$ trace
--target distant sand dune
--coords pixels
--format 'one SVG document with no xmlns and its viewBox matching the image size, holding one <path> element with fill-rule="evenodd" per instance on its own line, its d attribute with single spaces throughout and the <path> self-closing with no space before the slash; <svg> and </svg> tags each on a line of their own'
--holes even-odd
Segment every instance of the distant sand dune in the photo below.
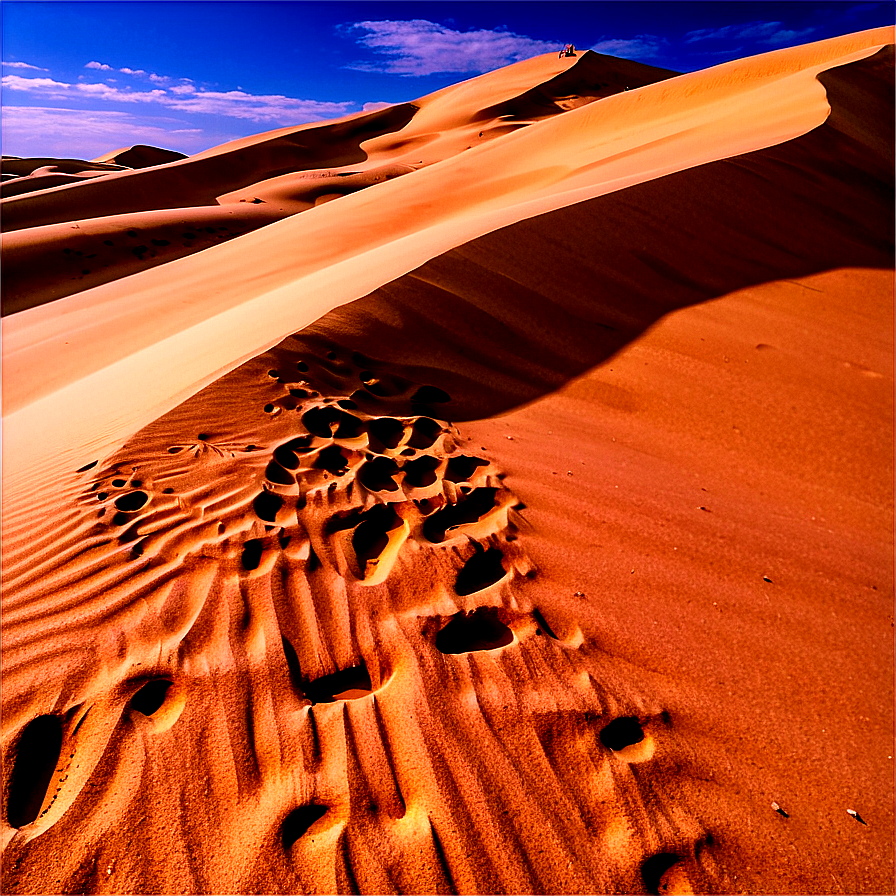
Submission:
<svg viewBox="0 0 896 896">
<path fill-rule="evenodd" d="M 892 490 L 893 30 L 880 29 L 681 76 L 587 53 L 572 62 L 542 56 L 370 116 L 258 136 L 191 158 L 16 197 L 5 245 L 16 304 L 4 319 L 3 870 L 7 892 L 453 892 L 504 893 L 883 892 L 892 882 Z M 105 282 L 70 292 L 72 271 L 95 242 Z M 79 220 L 58 217 L 63 197 L 79 190 Z"/>
</svg>

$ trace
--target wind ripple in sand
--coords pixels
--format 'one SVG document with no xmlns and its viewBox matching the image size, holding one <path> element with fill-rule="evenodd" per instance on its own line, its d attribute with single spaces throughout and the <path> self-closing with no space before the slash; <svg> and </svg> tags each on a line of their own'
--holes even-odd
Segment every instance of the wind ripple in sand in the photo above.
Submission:
<svg viewBox="0 0 896 896">
<path fill-rule="evenodd" d="M 248 887 L 307 892 L 684 892 L 711 889 L 720 876 L 707 849 L 713 839 L 667 792 L 680 763 L 672 721 L 663 708 L 619 685 L 598 645 L 584 644 L 574 619 L 549 618 L 527 598 L 526 580 L 538 575 L 521 546 L 522 508 L 492 463 L 471 450 L 441 417 L 451 398 L 439 388 L 414 382 L 370 358 L 337 350 L 312 358 L 290 340 L 212 385 L 137 435 L 110 460 L 83 469 L 78 517 L 34 547 L 5 612 L 5 689 L 10 698 L 4 720 L 11 780 L 4 860 L 8 892 L 30 891 L 51 866 L 60 891 L 242 891 Z"/>
</svg>

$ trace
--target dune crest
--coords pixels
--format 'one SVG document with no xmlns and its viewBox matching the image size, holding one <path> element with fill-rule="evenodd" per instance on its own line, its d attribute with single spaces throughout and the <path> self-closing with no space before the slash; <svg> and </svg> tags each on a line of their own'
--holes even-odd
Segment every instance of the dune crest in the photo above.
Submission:
<svg viewBox="0 0 896 896">
<path fill-rule="evenodd" d="M 236 243 L 178 261 L 176 268 L 152 270 L 70 297 L 64 307 L 34 308 L 18 315 L 4 326 L 6 362 L 16 373 L 5 393 L 5 413 L 17 415 L 13 431 L 24 434 L 50 415 L 68 432 L 101 434 L 109 448 L 167 406 L 336 305 L 358 297 L 457 244 L 519 219 L 680 169 L 796 135 L 823 121 L 828 109 L 817 71 L 872 54 L 892 36 L 881 29 L 775 53 L 665 81 L 577 108 L 452 159 L 279 222 Z M 10 442 L 8 461 L 12 468 L 37 457 Z M 137 403 L 116 384 L 140 381 L 142 397 Z M 398 107 L 375 114 L 376 128 L 386 129 Z M 57 440 L 30 438 L 56 456 L 63 447 Z M 46 371 L 40 359 L 49 350 L 57 359 L 56 370 Z M 721 113 L 729 129 L 722 140 L 712 121 Z M 770 116 L 771 141 L 754 116 Z M 140 177 L 191 162 L 187 160 L 132 175 Z M 783 103 L 769 102 L 784 78 Z M 93 408 L 89 416 L 72 417 L 73 407 Z M 165 380 L 151 375 L 161 362 L 167 366 Z M 202 330 L 203 353 L 190 351 Z M 294 258 L 290 246 L 302 244 L 302 258 Z M 74 328 L 85 338 L 73 341 L 65 337 Z M 361 126 L 349 121 L 344 125 L 353 136 Z M 247 254 L 256 259 L 249 272 L 243 260 Z"/>
<path fill-rule="evenodd" d="M 656 893 L 882 891 L 892 879 L 892 678 L 892 520 L 893 30 L 879 29 L 681 76 L 587 53 L 573 61 L 539 57 L 374 115 L 260 135 L 201 155 L 9 199 L 15 230 L 3 236 L 34 306 L 4 317 L 2 867 L 8 892 L 555 892 Z M 109 239 L 109 281 L 53 300 L 69 232 L 84 229 L 78 260 Z M 52 219 L 65 197 L 81 192 L 84 219 Z M 138 184 L 159 185 L 162 207 L 133 208 Z M 26 273 L 42 253 L 57 260 L 42 277 Z M 186 191 L 190 171 L 209 174 Z"/>
</svg>

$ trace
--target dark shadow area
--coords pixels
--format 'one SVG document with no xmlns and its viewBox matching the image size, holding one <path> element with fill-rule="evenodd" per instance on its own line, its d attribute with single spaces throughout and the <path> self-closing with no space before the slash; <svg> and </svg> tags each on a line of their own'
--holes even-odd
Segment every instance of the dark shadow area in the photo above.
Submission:
<svg viewBox="0 0 896 896">
<path fill-rule="evenodd" d="M 302 681 L 301 669 L 296 651 L 289 640 L 284 636 L 282 639 L 282 646 L 290 677 L 291 682 L 294 688 L 304 696 Z"/>
<path fill-rule="evenodd" d="M 62 743 L 61 719 L 53 715 L 43 715 L 35 718 L 24 728 L 14 749 L 12 760 L 13 768 L 7 797 L 6 814 L 9 824 L 15 828 L 20 828 L 32 822 L 37 818 L 51 782 L 54 771 L 59 759 Z"/>
<path fill-rule="evenodd" d="M 131 699 L 131 708 L 147 716 L 152 716 L 163 704 L 172 685 L 170 680 L 160 679 L 147 682 Z"/>
<path fill-rule="evenodd" d="M 300 807 L 292 811 L 284 820 L 282 830 L 282 840 L 284 849 L 289 850 L 295 842 L 307 832 L 313 824 L 325 815 L 328 810 L 327 806 L 313 804 Z"/>
<path fill-rule="evenodd" d="M 271 460 L 266 467 L 265 472 L 265 477 L 271 482 L 284 485 L 295 485 L 295 476 L 284 468 L 275 460 Z"/>
<path fill-rule="evenodd" d="M 640 742 L 644 739 L 643 729 L 637 718 L 631 717 L 620 717 L 611 722 L 600 731 L 600 739 L 603 745 L 614 751 L 619 751 L 627 747 Z"/>
<path fill-rule="evenodd" d="M 445 654 L 455 655 L 480 650 L 489 650 L 508 645 L 514 640 L 512 630 L 498 618 L 498 612 L 495 608 L 484 607 L 467 614 L 462 613 L 455 616 L 436 635 L 435 643 L 438 650 Z"/>
<path fill-rule="evenodd" d="M 271 492 L 261 492 L 252 503 L 252 508 L 259 519 L 269 523 L 277 522 L 277 512 L 283 505 L 283 498 Z"/>
<path fill-rule="evenodd" d="M 430 448 L 438 438 L 442 431 L 442 427 L 434 420 L 428 417 L 419 417 L 413 424 L 411 436 L 408 443 L 410 447 L 420 450 L 424 450 Z"/>
<path fill-rule="evenodd" d="M 456 483 L 469 481 L 474 474 L 476 469 L 481 466 L 489 466 L 489 461 L 472 456 L 460 455 L 449 459 L 444 479 Z"/>
<path fill-rule="evenodd" d="M 378 457 L 364 463 L 359 470 L 358 479 L 364 487 L 371 491 L 398 491 L 398 486 L 392 477 L 399 471 L 397 463 L 390 458 Z"/>
<path fill-rule="evenodd" d="M 142 491 L 134 491 L 119 497 L 114 502 L 115 506 L 119 511 L 126 512 L 133 512 L 138 510 L 144 506 L 148 500 L 148 495 Z"/>
<path fill-rule="evenodd" d="M 441 543 L 452 529 L 462 525 L 476 522 L 493 509 L 495 505 L 495 499 L 498 489 L 490 487 L 476 488 L 456 504 L 448 505 L 427 518 L 423 527 L 423 533 L 430 542 Z"/>
<path fill-rule="evenodd" d="M 281 445 L 273 450 L 273 457 L 279 465 L 288 470 L 296 470 L 299 466 L 299 460 L 297 454 L 291 448 L 286 445 Z"/>
<path fill-rule="evenodd" d="M 334 437 L 348 439 L 356 438 L 362 434 L 365 428 L 364 424 L 360 419 L 333 406 L 324 406 L 311 409 L 302 416 L 302 423 L 310 433 L 325 438 Z"/>
<path fill-rule="evenodd" d="M 302 690 L 313 703 L 330 703 L 339 700 L 357 699 L 372 694 L 372 683 L 368 672 L 364 664 L 333 673 L 315 680 L 302 682 Z"/>
<path fill-rule="evenodd" d="M 424 385 L 417 389 L 412 396 L 410 400 L 426 404 L 443 403 L 451 402 L 451 398 L 449 394 L 443 390 L 431 385 Z"/>
<path fill-rule="evenodd" d="M 368 422 L 367 428 L 371 439 L 372 450 L 378 451 L 382 448 L 393 449 L 398 446 L 404 434 L 404 425 L 396 419 L 388 417 L 382 417 Z"/>
<path fill-rule="evenodd" d="M 264 356 L 279 365 L 295 357 L 320 356 L 336 345 L 345 350 L 377 345 L 380 360 L 366 359 L 370 382 L 395 374 L 412 381 L 436 383 L 451 396 L 450 415 L 454 422 L 495 416 L 548 393 L 607 360 L 667 314 L 765 282 L 798 278 L 841 267 L 891 268 L 893 264 L 893 48 L 867 59 L 821 73 L 833 111 L 823 125 L 800 137 L 769 148 L 692 168 L 510 225 L 451 250 L 363 298 L 332 311 Z M 368 388 L 357 393 L 359 406 L 369 413 L 407 416 L 415 405 L 406 394 L 377 396 Z"/>
<path fill-rule="evenodd" d="M 376 504 L 359 517 L 361 521 L 354 531 L 352 537 L 352 543 L 361 573 L 365 570 L 367 563 L 380 557 L 388 544 L 389 538 L 388 534 L 401 524 L 401 518 L 389 504 Z"/>
<path fill-rule="evenodd" d="M 276 521 L 276 516 L 283 504 L 283 500 L 280 496 L 268 491 L 263 491 L 254 499 L 253 508 L 256 515 L 263 521 L 273 523 Z"/>
<path fill-rule="evenodd" d="M 541 612 L 537 609 L 533 607 L 532 615 L 538 626 L 538 633 L 542 633 L 554 640 L 559 640 L 558 637 L 550 626 Z"/>
<path fill-rule="evenodd" d="M 322 449 L 314 463 L 315 468 L 324 470 L 336 476 L 341 476 L 348 472 L 348 460 L 342 448 L 337 445 L 331 445 Z"/>
<path fill-rule="evenodd" d="M 500 118 L 510 121 L 523 121 L 546 118 L 611 95 L 677 76 L 676 72 L 586 50 L 575 64 L 553 78 L 518 96 L 482 110 L 475 120 L 483 121 Z"/>
<path fill-rule="evenodd" d="M 263 551 L 263 545 L 261 539 L 253 539 L 245 542 L 241 558 L 241 563 L 244 569 L 248 571 L 254 570 L 259 566 Z"/>
<path fill-rule="evenodd" d="M 642 876 L 647 892 L 656 896 L 665 891 L 662 880 L 665 873 L 682 859 L 679 856 L 671 853 L 660 853 L 645 860 L 642 865 Z"/>
<path fill-rule="evenodd" d="M 500 550 L 495 547 L 482 552 L 478 552 L 468 559 L 458 574 L 455 586 L 456 593 L 461 596 L 469 595 L 482 590 L 500 581 L 505 576 L 506 571 L 503 565 L 503 556 Z"/>
<path fill-rule="evenodd" d="M 408 461 L 404 464 L 405 482 L 413 488 L 425 488 L 435 483 L 437 478 L 436 470 L 440 464 L 440 458 L 424 456 L 414 460 Z"/>
</svg>

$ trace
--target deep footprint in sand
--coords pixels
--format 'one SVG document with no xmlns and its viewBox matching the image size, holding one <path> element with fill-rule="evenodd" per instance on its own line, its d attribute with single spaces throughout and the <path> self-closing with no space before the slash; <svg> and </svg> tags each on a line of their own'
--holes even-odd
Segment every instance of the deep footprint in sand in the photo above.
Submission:
<svg viewBox="0 0 896 896">
<path fill-rule="evenodd" d="M 521 505 L 491 461 L 469 451 L 451 425 L 431 411 L 450 402 L 448 393 L 391 373 L 367 358 L 361 367 L 342 352 L 305 353 L 257 369 L 252 426 L 232 435 L 208 422 L 203 429 L 162 429 L 154 452 L 98 467 L 82 494 L 85 506 L 111 511 L 138 575 L 179 556 L 211 575 L 204 606 L 193 607 L 197 626 L 179 644 L 192 670 L 205 668 L 204 641 L 214 628 L 230 633 L 216 655 L 229 656 L 234 647 L 252 658 L 240 677 L 218 687 L 235 689 L 245 705 L 231 708 L 256 732 L 268 704 L 289 719 L 289 743 L 307 773 L 319 777 L 326 794 L 303 782 L 298 809 L 279 799 L 270 825 L 291 855 L 337 838 L 346 869 L 364 824 L 397 844 L 405 842 L 381 821 L 374 804 L 401 805 L 408 795 L 396 796 L 404 714 L 414 726 L 444 705 L 463 715 L 471 688 L 489 716 L 495 668 L 519 669 L 521 696 L 591 706 L 596 700 L 589 675 L 571 671 L 587 661 L 564 621 L 559 631 L 524 595 L 534 569 L 518 540 Z M 616 768 L 621 775 L 646 758 L 645 745 L 654 745 L 652 719 L 633 715 L 613 719 L 596 711 L 571 746 L 559 730 L 552 740 L 525 711 L 503 708 L 489 730 L 500 740 L 505 729 L 530 729 L 553 760 L 585 769 Z M 126 706 L 130 722 L 161 744 L 183 713 L 186 680 L 176 661 L 155 678 L 135 678 Z M 432 858 L 451 880 L 460 861 L 440 839 Z M 590 838 L 602 833 L 601 800 L 580 808 Z M 677 872 L 647 863 L 643 886 L 665 888 Z M 427 669 L 435 675 L 417 685 L 430 710 L 410 710 L 408 684 Z M 333 745 L 351 752 L 350 770 L 333 775 Z M 203 673 L 190 689 L 191 721 L 201 712 Z M 262 667 L 282 684 L 269 691 L 255 676 Z M 190 595 L 174 587 L 171 605 L 175 615 Z M 609 780 L 602 783 L 604 801 L 615 793 Z M 511 737 L 500 749 L 514 751 L 517 741 Z M 443 681 L 438 670 L 452 669 L 451 676 Z"/>
<path fill-rule="evenodd" d="M 6 815 L 11 826 L 20 828 L 36 820 L 49 790 L 55 769 L 60 757 L 62 742 L 62 727 L 59 717 L 54 715 L 42 715 L 32 720 L 21 733 L 15 748 L 12 771 L 7 798 Z"/>
<path fill-rule="evenodd" d="M 497 649 L 513 643 L 514 637 L 512 629 L 499 619 L 498 611 L 494 608 L 485 607 L 476 610 L 469 614 L 461 613 L 451 619 L 436 635 L 435 645 L 439 651 L 445 654 L 461 654 L 476 651 Z"/>
</svg>

